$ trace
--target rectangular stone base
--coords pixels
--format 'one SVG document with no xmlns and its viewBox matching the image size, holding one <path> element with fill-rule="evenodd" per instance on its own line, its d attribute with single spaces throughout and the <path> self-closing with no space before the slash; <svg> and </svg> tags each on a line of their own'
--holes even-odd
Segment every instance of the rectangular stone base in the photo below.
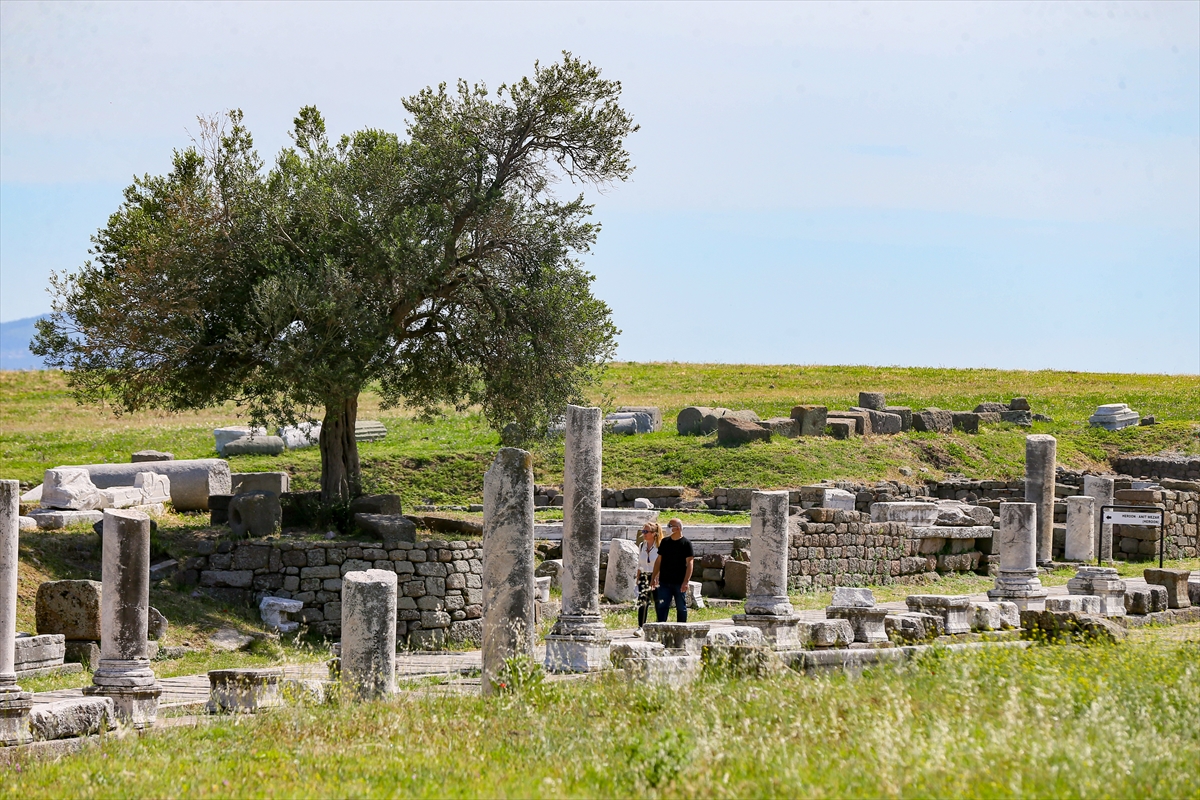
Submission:
<svg viewBox="0 0 1200 800">
<path fill-rule="evenodd" d="M 545 637 L 546 650 L 545 663 L 546 670 L 553 673 L 584 673 L 600 671 L 610 666 L 610 642 L 607 638 L 566 636 L 550 634 Z"/>
<path fill-rule="evenodd" d="M 150 687 L 129 687 L 95 686 L 85 687 L 82 692 L 86 696 L 98 695 L 112 698 L 114 714 L 122 724 L 129 725 L 136 729 L 141 729 L 152 726 L 156 720 L 161 688 L 157 685 Z"/>
<path fill-rule="evenodd" d="M 7 692 L 0 695 L 0 746 L 12 746 L 25 744 L 31 740 L 29 715 L 32 707 L 32 694 L 25 692 Z"/>
<path fill-rule="evenodd" d="M 768 643 L 776 649 L 794 649 L 808 646 L 811 635 L 811 625 L 795 615 L 785 617 L 762 615 L 742 614 L 733 616 L 735 625 L 744 625 L 759 629 Z"/>
<path fill-rule="evenodd" d="M 238 669 L 210 670 L 208 674 L 210 682 L 210 700 L 206 707 L 210 713 L 254 713 L 261 709 L 276 707 L 281 704 L 280 683 L 283 673 L 282 668 Z"/>
<path fill-rule="evenodd" d="M 662 655 L 651 657 L 626 659 L 623 663 L 623 669 L 628 679 L 633 682 L 658 686 L 677 687 L 691 683 L 701 675 L 701 655 Z"/>
</svg>

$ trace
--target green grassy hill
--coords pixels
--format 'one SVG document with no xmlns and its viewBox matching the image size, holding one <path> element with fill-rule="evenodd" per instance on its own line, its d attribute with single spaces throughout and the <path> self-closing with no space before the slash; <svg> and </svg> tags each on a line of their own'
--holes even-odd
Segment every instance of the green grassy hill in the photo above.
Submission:
<svg viewBox="0 0 1200 800">
<path fill-rule="evenodd" d="M 1060 463 L 1076 468 L 1098 467 L 1113 453 L 1200 453 L 1200 377 L 883 367 L 778 366 L 614 363 L 592 400 L 607 408 L 623 405 L 662 406 L 667 429 L 661 434 L 605 438 L 605 486 L 682 484 L 703 495 L 718 486 L 792 487 L 815 480 L 900 478 L 902 466 L 914 470 L 915 480 L 959 472 L 975 477 L 1014 478 L 1023 473 L 1023 440 L 1028 430 L 1008 425 L 990 426 L 978 435 L 909 434 L 843 441 L 812 437 L 732 448 L 718 447 L 714 437 L 678 437 L 674 432 L 674 415 L 687 404 L 750 408 L 763 417 L 786 416 L 795 403 L 821 403 L 837 409 L 855 405 L 859 390 L 886 392 L 889 404 L 971 410 L 977 403 L 1026 396 L 1035 411 L 1053 417 L 1054 423 L 1036 423 L 1032 431 L 1058 436 Z M 31 484 L 39 482 L 44 469 L 61 464 L 128 460 L 131 451 L 150 448 L 172 451 L 180 458 L 215 456 L 211 428 L 246 421 L 235 406 L 177 415 L 155 412 L 116 417 L 103 408 L 76 406 L 58 372 L 0 372 L 0 474 Z M 478 414 L 453 415 L 424 423 L 403 410 L 379 410 L 379 398 L 370 392 L 362 398 L 360 417 L 380 419 L 390 428 L 386 441 L 360 445 L 366 489 L 401 493 L 406 502 L 467 503 L 480 501 L 484 473 L 500 441 Z M 247 456 L 230 459 L 234 470 L 288 470 L 298 489 L 318 486 L 320 460 L 314 448 L 271 457 Z M 1098 404 L 1124 401 L 1143 414 L 1153 414 L 1162 424 L 1112 433 L 1087 427 L 1086 419 Z M 562 443 L 551 440 L 533 444 L 538 481 L 561 480 Z"/>
</svg>

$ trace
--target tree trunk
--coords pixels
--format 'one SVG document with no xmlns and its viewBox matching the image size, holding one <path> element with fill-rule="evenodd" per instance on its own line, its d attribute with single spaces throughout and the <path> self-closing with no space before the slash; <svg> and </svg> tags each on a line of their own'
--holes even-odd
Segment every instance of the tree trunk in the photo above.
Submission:
<svg viewBox="0 0 1200 800">
<path fill-rule="evenodd" d="M 325 414 L 319 438 L 321 458 L 321 499 L 323 503 L 345 502 L 361 494 L 361 473 L 355 432 L 358 394 L 350 398 L 327 402 Z"/>
</svg>

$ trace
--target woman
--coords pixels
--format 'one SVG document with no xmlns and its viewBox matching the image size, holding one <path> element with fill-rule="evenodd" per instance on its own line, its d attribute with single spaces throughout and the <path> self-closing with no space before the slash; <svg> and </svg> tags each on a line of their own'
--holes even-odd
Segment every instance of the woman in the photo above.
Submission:
<svg viewBox="0 0 1200 800">
<path fill-rule="evenodd" d="M 651 586 L 651 578 L 658 555 L 658 546 L 661 542 L 663 535 L 660 524 L 655 522 L 647 522 L 641 530 L 642 541 L 639 547 L 639 552 L 637 576 L 638 600 L 637 612 L 639 630 L 645 624 L 648 614 L 648 609 L 653 601 L 653 590 Z"/>
</svg>

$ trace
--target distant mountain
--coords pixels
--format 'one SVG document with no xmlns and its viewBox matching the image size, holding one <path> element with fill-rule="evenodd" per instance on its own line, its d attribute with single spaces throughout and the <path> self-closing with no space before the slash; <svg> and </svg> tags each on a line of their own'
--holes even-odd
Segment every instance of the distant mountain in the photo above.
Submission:
<svg viewBox="0 0 1200 800">
<path fill-rule="evenodd" d="M 44 315 L 0 323 L 0 370 L 40 370 L 45 368 L 41 358 L 34 355 L 29 351 L 29 344 L 36 332 L 34 323 L 48 315 Z"/>
</svg>

